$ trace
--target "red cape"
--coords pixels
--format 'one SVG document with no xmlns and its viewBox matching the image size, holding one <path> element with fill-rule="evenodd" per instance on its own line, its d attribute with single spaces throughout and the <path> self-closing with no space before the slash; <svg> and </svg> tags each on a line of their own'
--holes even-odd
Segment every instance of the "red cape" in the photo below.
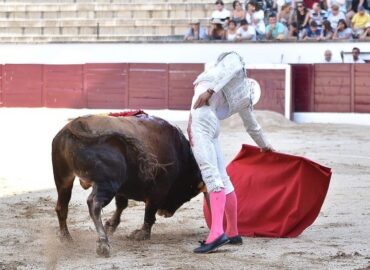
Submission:
<svg viewBox="0 0 370 270">
<path fill-rule="evenodd" d="M 318 164 L 305 158 L 276 152 L 261 153 L 259 148 L 248 145 L 243 145 L 241 150 L 234 160 L 228 165 L 227 170 L 235 189 L 238 202 L 238 225 L 239 233 L 244 236 L 289 237 L 296 237 L 315 221 L 319 213 L 327 192 L 331 176 L 331 169 Z M 208 225 L 210 225 L 210 219 L 208 208 L 204 203 L 204 213 Z"/>
</svg>

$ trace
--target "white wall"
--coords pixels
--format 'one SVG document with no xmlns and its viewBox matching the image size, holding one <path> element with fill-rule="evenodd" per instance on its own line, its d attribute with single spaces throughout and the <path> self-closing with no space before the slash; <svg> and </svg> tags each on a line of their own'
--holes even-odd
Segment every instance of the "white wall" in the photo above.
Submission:
<svg viewBox="0 0 370 270">
<path fill-rule="evenodd" d="M 124 62 L 149 63 L 205 63 L 214 61 L 221 52 L 235 50 L 243 56 L 247 64 L 309 63 L 321 62 L 323 58 L 323 54 L 326 49 L 331 49 L 333 53 L 333 57 L 340 61 L 340 51 L 350 52 L 353 47 L 359 47 L 361 51 L 366 51 L 370 53 L 370 42 L 343 42 L 322 43 L 318 42 L 316 43 L 206 43 L 135 43 L 93 44 L 89 43 L 83 44 L 0 44 L 0 63 L 4 64 L 27 63 L 52 64 L 106 63 L 120 63 Z M 364 54 L 363 58 L 370 59 L 370 54 Z M 345 61 L 351 55 L 346 55 Z"/>
</svg>

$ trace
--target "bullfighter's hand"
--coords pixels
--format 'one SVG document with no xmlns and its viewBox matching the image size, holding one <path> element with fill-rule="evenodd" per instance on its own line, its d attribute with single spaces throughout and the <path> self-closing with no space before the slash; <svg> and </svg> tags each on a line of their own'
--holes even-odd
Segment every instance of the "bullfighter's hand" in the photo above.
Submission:
<svg viewBox="0 0 370 270">
<path fill-rule="evenodd" d="M 205 105 L 209 105 L 209 100 L 211 97 L 213 93 L 213 90 L 209 90 L 211 89 L 208 90 L 200 95 L 195 103 L 193 107 L 193 109 L 196 109 L 204 106 Z"/>
<path fill-rule="evenodd" d="M 270 145 L 262 148 L 261 147 L 261 152 L 275 152 L 275 149 L 271 146 Z"/>
<path fill-rule="evenodd" d="M 187 130 L 189 141 L 191 147 L 193 147 L 193 143 L 192 139 L 191 128 L 192 120 L 192 116 L 190 113 L 188 123 Z"/>
</svg>

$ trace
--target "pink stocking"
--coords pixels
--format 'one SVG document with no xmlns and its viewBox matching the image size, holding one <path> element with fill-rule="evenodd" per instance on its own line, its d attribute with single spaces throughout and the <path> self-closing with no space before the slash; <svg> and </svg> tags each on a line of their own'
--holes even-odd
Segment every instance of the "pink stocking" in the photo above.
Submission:
<svg viewBox="0 0 370 270">
<path fill-rule="evenodd" d="M 226 197 L 224 189 L 220 189 L 222 190 L 219 192 L 210 192 L 209 195 L 210 199 L 211 211 L 212 221 L 211 230 L 206 241 L 207 244 L 211 243 L 224 233 L 223 226 L 223 221 L 225 206 Z"/>
<path fill-rule="evenodd" d="M 225 214 L 226 214 L 227 226 L 226 233 L 229 237 L 233 237 L 237 235 L 238 235 L 237 220 L 237 200 L 235 192 L 234 191 L 226 195 Z"/>
</svg>

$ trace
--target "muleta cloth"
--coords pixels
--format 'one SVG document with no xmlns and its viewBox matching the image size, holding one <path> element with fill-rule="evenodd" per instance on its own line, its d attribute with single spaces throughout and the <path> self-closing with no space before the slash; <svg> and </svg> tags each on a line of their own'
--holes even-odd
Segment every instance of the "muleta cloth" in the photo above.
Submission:
<svg viewBox="0 0 370 270">
<path fill-rule="evenodd" d="M 331 176 L 331 169 L 318 164 L 305 158 L 276 152 L 262 153 L 258 147 L 247 145 L 243 145 L 241 150 L 234 160 L 228 165 L 227 170 L 235 189 L 238 202 L 238 225 L 239 233 L 244 236 L 279 237 L 297 237 L 314 222 L 319 213 L 327 193 Z M 211 224 L 210 213 L 204 200 L 203 209 L 208 228 Z M 224 224 L 226 229 L 226 218 Z"/>
</svg>

